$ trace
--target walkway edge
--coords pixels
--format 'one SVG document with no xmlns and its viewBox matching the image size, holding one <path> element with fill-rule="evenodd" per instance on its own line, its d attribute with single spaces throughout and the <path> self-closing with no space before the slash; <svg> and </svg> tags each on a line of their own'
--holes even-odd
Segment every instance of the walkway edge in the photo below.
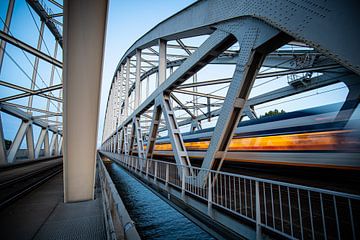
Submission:
<svg viewBox="0 0 360 240">
<path fill-rule="evenodd" d="M 120 196 L 117 191 L 113 182 L 109 174 L 108 173 L 100 155 L 98 153 L 97 161 L 97 165 L 103 200 L 106 227 L 107 231 L 108 239 L 135 239 L 133 240 L 141 239 L 136 229 L 134 222 L 130 217 Z"/>
</svg>

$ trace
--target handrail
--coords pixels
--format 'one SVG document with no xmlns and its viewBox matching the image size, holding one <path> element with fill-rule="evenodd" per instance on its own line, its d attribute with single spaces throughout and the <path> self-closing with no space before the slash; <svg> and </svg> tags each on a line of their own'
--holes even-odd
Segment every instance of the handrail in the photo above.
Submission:
<svg viewBox="0 0 360 240">
<path fill-rule="evenodd" d="M 134 223 L 131 219 L 121 199 L 109 174 L 106 169 L 104 164 L 101 159 L 100 155 L 98 153 L 97 160 L 98 170 L 99 174 L 100 182 L 102 193 L 104 206 L 106 211 L 106 215 L 107 229 L 108 239 L 141 239 L 135 227 Z"/>
<path fill-rule="evenodd" d="M 186 196 L 191 196 L 200 199 L 207 204 L 207 216 L 214 218 L 213 209 L 214 205 L 223 212 L 235 215 L 256 225 L 256 237 L 261 238 L 262 228 L 290 239 L 299 238 L 306 238 L 321 235 L 326 238 L 328 232 L 334 230 L 338 238 L 351 238 L 356 239 L 357 231 L 355 227 L 359 224 L 359 220 L 355 217 L 360 206 L 360 195 L 339 192 L 318 188 L 260 178 L 193 167 L 191 169 L 196 177 L 201 173 L 206 176 L 206 181 L 200 178 L 185 176 L 185 169 L 190 167 L 168 162 L 150 159 L 146 160 L 135 156 L 129 156 L 107 152 L 101 152 L 105 155 L 119 163 L 125 168 L 142 178 L 145 182 L 154 183 L 158 186 L 161 181 L 163 190 L 172 195 L 174 189 L 181 192 L 181 199 L 186 203 Z"/>
</svg>

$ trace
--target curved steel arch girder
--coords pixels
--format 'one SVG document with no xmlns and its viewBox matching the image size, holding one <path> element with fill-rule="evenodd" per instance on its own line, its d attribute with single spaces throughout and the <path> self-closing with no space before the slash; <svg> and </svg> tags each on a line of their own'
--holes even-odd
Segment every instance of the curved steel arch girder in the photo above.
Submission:
<svg viewBox="0 0 360 240">
<path fill-rule="evenodd" d="M 120 61 L 116 69 L 114 76 L 116 75 L 116 71 L 120 70 L 120 65 L 125 63 L 126 58 L 135 55 L 136 49 L 142 49 L 157 44 L 157 39 L 171 40 L 213 33 L 214 29 L 214 25 L 231 19 L 249 16 L 263 20 L 268 24 L 286 33 L 296 39 L 302 41 L 335 60 L 341 64 L 359 74 L 360 74 L 360 59 L 357 54 L 360 49 L 358 42 L 360 35 L 360 29 L 353 23 L 360 22 L 360 16 L 357 11 L 358 5 L 357 0 L 335 1 L 323 1 L 319 0 L 307 1 L 271 0 L 264 1 L 260 0 L 230 0 L 226 1 L 220 0 L 202 0 L 191 5 L 160 23 L 145 34 L 129 48 Z M 319 26 L 322 26 L 321 31 L 319 31 Z M 347 44 L 338 44 L 342 42 Z"/>
<path fill-rule="evenodd" d="M 287 0 L 270 0 L 266 1 L 256 0 L 244 0 L 240 1 L 236 0 L 229 1 L 215 0 L 203 0 L 195 3 L 189 6 L 165 20 L 161 22 L 145 34 L 132 45 L 122 57 L 114 73 L 113 81 L 122 64 L 125 64 L 127 58 L 135 55 L 136 49 L 143 49 L 157 44 L 158 39 L 170 40 L 207 34 L 211 34 L 216 28 L 215 24 L 236 18 L 251 17 L 263 20 L 268 24 L 286 33 L 296 39 L 304 42 L 360 75 L 360 59 L 357 54 L 360 49 L 358 42 L 360 35 L 360 31 L 354 23 L 360 21 L 360 15 L 357 14 L 357 4 L 355 0 L 339 1 L 328 1 L 324 2 L 320 0 L 295 2 Z M 111 88 L 110 88 L 107 102 L 110 96 Z M 323 26 L 320 32 L 319 26 Z M 347 44 L 338 44 L 342 42 Z"/>
</svg>

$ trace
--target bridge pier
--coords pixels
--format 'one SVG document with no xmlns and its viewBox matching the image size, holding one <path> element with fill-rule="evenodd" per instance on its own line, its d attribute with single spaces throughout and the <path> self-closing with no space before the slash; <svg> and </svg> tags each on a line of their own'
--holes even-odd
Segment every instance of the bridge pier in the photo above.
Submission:
<svg viewBox="0 0 360 240">
<path fill-rule="evenodd" d="M 64 121 L 64 198 L 65 202 L 73 202 L 94 199 L 95 164 L 98 115 L 102 68 L 102 63 L 107 12 L 107 1 L 86 0 L 74 1 L 68 0 L 64 2 Z"/>
</svg>

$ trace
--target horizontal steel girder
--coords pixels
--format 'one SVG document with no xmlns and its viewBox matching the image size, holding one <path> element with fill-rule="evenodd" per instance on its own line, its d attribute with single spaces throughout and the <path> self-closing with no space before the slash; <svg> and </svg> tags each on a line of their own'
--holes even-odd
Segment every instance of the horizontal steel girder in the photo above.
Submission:
<svg viewBox="0 0 360 240">
<path fill-rule="evenodd" d="M 39 58 L 60 68 L 62 68 L 62 63 L 56 59 L 38 50 L 14 37 L 11 36 L 4 32 L 5 31 L 0 30 L 0 38 L 8 43 L 9 43 L 35 56 L 39 57 Z"/>
</svg>

